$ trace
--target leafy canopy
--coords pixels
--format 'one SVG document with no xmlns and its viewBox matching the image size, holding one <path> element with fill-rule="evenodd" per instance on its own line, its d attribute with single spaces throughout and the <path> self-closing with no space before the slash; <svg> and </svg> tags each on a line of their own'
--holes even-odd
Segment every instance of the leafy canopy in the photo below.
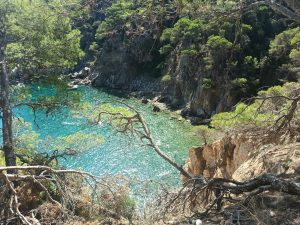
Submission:
<svg viewBox="0 0 300 225">
<path fill-rule="evenodd" d="M 84 53 L 80 48 L 80 30 L 72 28 L 72 13 L 70 12 L 72 4 L 76 4 L 76 2 L 71 2 L 59 0 L 48 1 L 40 0 L 11 0 L 9 3 L 13 10 L 8 13 L 6 20 L 7 32 L 10 39 L 7 48 L 7 58 L 10 68 L 18 67 L 21 70 L 30 74 L 37 73 L 38 71 L 47 72 L 54 72 L 64 71 L 75 66 L 79 59 L 83 57 Z M 6 7 L 1 4 L 0 7 Z"/>
</svg>

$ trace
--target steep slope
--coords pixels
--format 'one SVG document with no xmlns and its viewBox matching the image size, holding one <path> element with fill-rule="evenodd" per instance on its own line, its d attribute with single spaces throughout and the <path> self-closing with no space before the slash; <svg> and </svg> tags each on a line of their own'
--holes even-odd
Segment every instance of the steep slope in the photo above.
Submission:
<svg viewBox="0 0 300 225">
<path fill-rule="evenodd" d="M 93 76 L 93 86 L 115 88 L 130 91 L 139 91 L 141 95 L 158 96 L 171 107 L 183 109 L 183 116 L 196 116 L 202 118 L 208 118 L 212 115 L 221 111 L 228 110 L 242 98 L 255 95 L 261 87 L 270 86 L 291 80 L 295 81 L 299 70 L 297 48 L 299 40 L 297 34 L 299 30 L 293 22 L 276 13 L 266 6 L 260 6 L 249 11 L 240 11 L 239 6 L 235 2 L 221 1 L 217 3 L 172 1 L 163 3 L 152 1 L 115 0 L 111 2 L 101 2 L 95 1 L 91 6 L 90 19 L 82 26 L 83 40 L 88 40 L 82 43 L 87 54 L 84 60 L 91 69 Z"/>
</svg>

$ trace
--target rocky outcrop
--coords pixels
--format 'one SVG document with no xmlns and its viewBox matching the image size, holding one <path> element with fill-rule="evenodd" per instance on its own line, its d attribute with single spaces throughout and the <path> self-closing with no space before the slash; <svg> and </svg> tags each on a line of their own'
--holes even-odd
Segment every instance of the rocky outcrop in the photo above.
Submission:
<svg viewBox="0 0 300 225">
<path fill-rule="evenodd" d="M 229 110 L 236 102 L 238 98 L 237 93 L 235 93 L 230 83 L 229 77 L 226 75 L 226 71 L 216 71 L 208 77 L 208 75 L 205 69 L 205 65 L 201 64 L 201 58 L 177 54 L 173 54 L 169 59 L 168 65 L 166 73 L 170 75 L 172 78 L 165 89 L 165 94 L 171 96 L 173 107 L 184 107 L 183 112 L 184 116 L 195 116 L 203 119 L 208 118 L 212 115 L 219 112 Z M 205 78 L 208 83 L 205 85 Z"/>
<path fill-rule="evenodd" d="M 98 87 L 103 87 L 113 89 L 118 89 L 131 92 L 140 92 L 144 95 L 160 96 L 162 101 L 166 103 L 172 108 L 183 109 L 181 116 L 190 117 L 192 121 L 194 116 L 203 119 L 209 118 L 212 114 L 231 109 L 229 108 L 237 102 L 236 94 L 231 91 L 227 84 L 229 82 L 225 75 L 220 72 L 216 72 L 212 78 L 212 86 L 208 88 L 203 85 L 203 79 L 206 75 L 200 62 L 201 60 L 186 56 L 175 54 L 169 57 L 166 62 L 163 71 L 156 69 L 157 65 L 157 58 L 162 57 L 158 55 L 149 55 L 149 51 L 153 48 L 153 40 L 142 39 L 136 44 L 140 46 L 140 51 L 131 51 L 138 48 L 126 45 L 121 36 L 115 36 L 105 42 L 101 52 L 93 64 L 91 71 L 93 75 L 92 85 Z M 162 82 L 161 74 L 166 74 L 172 79 L 167 81 Z"/>
<path fill-rule="evenodd" d="M 159 95 L 160 93 L 160 84 L 159 80 L 152 78 L 148 76 L 128 76 L 124 73 L 120 72 L 116 74 L 111 75 L 107 74 L 102 71 L 100 72 L 96 72 L 94 73 L 94 77 L 95 77 L 92 82 L 92 85 L 96 87 L 101 87 L 126 91 L 133 92 L 138 92 L 142 93 L 140 95 L 153 97 Z"/>
<path fill-rule="evenodd" d="M 194 147 L 189 150 L 189 158 L 185 166 L 186 169 L 192 174 L 198 176 L 200 175 L 208 178 L 217 177 L 232 178 L 238 180 L 245 180 L 265 173 L 280 174 L 286 174 L 284 175 L 299 173 L 300 175 L 300 143 L 294 142 L 295 143 L 281 144 L 277 145 L 272 143 L 266 144 L 267 143 L 262 144 L 251 138 L 240 135 L 239 136 L 225 137 L 220 140 L 202 147 Z"/>
<path fill-rule="evenodd" d="M 300 143 L 289 143 L 291 144 L 276 145 L 278 146 L 271 145 L 263 146 L 259 148 L 249 157 L 236 169 L 232 175 L 232 178 L 240 180 L 244 180 L 263 173 L 270 173 L 278 175 L 291 176 L 295 174 L 300 174 Z"/>
<path fill-rule="evenodd" d="M 171 107 L 177 109 L 182 109 L 182 116 L 188 117 L 193 121 L 194 116 L 205 120 L 215 113 L 228 110 L 236 103 L 238 99 L 237 94 L 233 92 L 228 78 L 223 74 L 216 73 L 212 79 L 212 84 L 210 88 L 203 85 L 203 79 L 206 75 L 198 61 L 188 56 L 174 56 L 170 57 L 164 72 L 170 76 L 171 80 L 164 82 L 161 81 L 161 77 L 154 78 L 161 74 L 161 71 L 153 71 L 153 68 L 144 69 L 144 65 L 150 64 L 151 58 L 147 64 L 143 58 L 143 62 L 140 62 L 135 55 L 128 50 L 128 46 L 125 46 L 121 40 L 115 40 L 113 44 L 105 46 L 103 51 L 94 64 L 92 68 L 93 80 L 92 85 L 98 87 L 103 87 L 133 92 L 140 92 L 146 95 L 161 96 L 161 99 Z M 196 125 L 202 122 L 195 120 Z"/>
<path fill-rule="evenodd" d="M 112 89 L 116 89 L 133 92 L 141 92 L 148 94 L 158 95 L 162 89 L 162 85 L 159 78 L 157 78 L 155 70 L 156 65 L 152 65 L 152 63 L 154 56 L 148 53 L 153 45 L 152 40 L 148 40 L 147 38 L 142 38 L 133 43 L 129 44 L 123 40 L 128 36 L 117 35 L 110 38 L 110 39 L 103 43 L 102 49 L 93 64 L 92 71 L 94 78 L 91 85 L 98 87 L 103 87 Z"/>
</svg>

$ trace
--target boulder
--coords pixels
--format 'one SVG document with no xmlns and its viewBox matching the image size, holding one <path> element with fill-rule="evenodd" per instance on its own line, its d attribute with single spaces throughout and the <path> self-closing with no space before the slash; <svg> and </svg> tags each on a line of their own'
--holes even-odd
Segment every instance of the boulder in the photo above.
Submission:
<svg viewBox="0 0 300 225">
<path fill-rule="evenodd" d="M 160 112 L 162 110 L 156 105 L 154 105 L 152 110 L 154 111 L 152 112 Z"/>
</svg>

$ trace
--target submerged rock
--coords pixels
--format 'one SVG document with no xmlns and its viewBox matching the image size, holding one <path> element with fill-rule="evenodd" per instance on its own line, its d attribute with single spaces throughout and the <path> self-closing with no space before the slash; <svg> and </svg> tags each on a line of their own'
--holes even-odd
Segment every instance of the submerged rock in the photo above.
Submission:
<svg viewBox="0 0 300 225">
<path fill-rule="evenodd" d="M 153 108 L 153 112 L 160 112 L 161 110 L 158 106 L 154 105 Z"/>
<path fill-rule="evenodd" d="M 74 90 L 78 89 L 79 85 L 75 84 L 68 84 L 68 90 Z"/>
<path fill-rule="evenodd" d="M 142 98 L 141 102 L 144 104 L 147 104 L 151 101 L 149 99 L 143 98 Z"/>
</svg>

